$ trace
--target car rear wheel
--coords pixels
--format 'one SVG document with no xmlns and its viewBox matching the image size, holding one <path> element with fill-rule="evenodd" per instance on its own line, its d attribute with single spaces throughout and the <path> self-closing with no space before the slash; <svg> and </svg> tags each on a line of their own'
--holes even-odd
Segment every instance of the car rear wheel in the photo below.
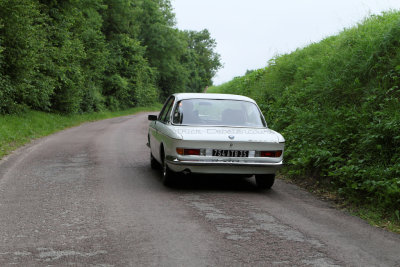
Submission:
<svg viewBox="0 0 400 267">
<path fill-rule="evenodd" d="M 273 186 L 275 179 L 275 174 L 258 174 L 256 175 L 255 176 L 256 184 L 258 188 L 263 189 L 269 189 Z"/>
<path fill-rule="evenodd" d="M 170 169 L 167 164 L 166 161 L 165 155 L 163 155 L 162 170 L 162 183 L 167 186 L 172 184 L 175 177 L 175 173 L 171 170 Z"/>
</svg>

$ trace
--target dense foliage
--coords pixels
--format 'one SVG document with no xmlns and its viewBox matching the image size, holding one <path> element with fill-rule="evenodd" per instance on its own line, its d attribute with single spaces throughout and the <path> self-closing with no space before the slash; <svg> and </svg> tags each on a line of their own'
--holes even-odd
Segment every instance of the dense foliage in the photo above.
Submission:
<svg viewBox="0 0 400 267">
<path fill-rule="evenodd" d="M 214 52 L 215 44 L 207 30 L 196 32 L 181 31 L 176 28 L 170 0 L 0 0 L 0 114 L 14 113 L 25 108 L 66 113 L 76 113 L 98 111 L 105 109 L 117 110 L 137 106 L 148 105 L 157 101 L 163 101 L 168 94 L 180 91 L 189 91 L 202 92 L 206 86 L 211 85 L 211 79 L 220 65 L 219 56 Z"/>
<path fill-rule="evenodd" d="M 377 16 L 371 16 L 355 27 L 345 30 L 338 35 L 327 38 L 322 41 L 297 50 L 292 53 L 278 56 L 270 60 L 266 68 L 248 72 L 248 74 L 217 87 L 210 88 L 209 92 L 235 93 L 250 96 L 258 102 L 265 115 L 270 127 L 281 132 L 287 140 L 285 157 L 288 173 L 297 176 L 312 176 L 318 181 L 328 181 L 343 195 L 364 203 L 369 203 L 391 211 L 395 211 L 398 217 L 400 206 L 400 12 L 390 12 Z"/>
</svg>

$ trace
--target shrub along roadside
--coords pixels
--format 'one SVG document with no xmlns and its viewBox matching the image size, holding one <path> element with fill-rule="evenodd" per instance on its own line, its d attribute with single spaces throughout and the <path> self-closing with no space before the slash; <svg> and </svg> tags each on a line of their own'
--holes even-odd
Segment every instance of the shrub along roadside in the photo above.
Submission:
<svg viewBox="0 0 400 267">
<path fill-rule="evenodd" d="M 287 165 L 286 174 L 293 178 L 311 177 L 314 184 L 325 184 L 327 188 L 360 210 L 368 210 L 381 215 L 400 225 L 400 12 L 394 11 L 368 17 L 361 23 L 336 35 L 288 54 L 278 56 L 271 60 L 266 68 L 250 72 L 218 87 L 209 88 L 208 92 L 232 93 L 250 96 L 258 102 L 270 127 L 282 133 L 287 141 L 285 160 Z"/>
<path fill-rule="evenodd" d="M 81 124 L 81 123 L 128 115 L 144 111 L 156 111 L 161 109 L 161 104 L 157 104 L 149 107 L 138 107 L 122 111 L 113 112 L 109 111 L 105 112 L 89 113 L 80 115 L 76 114 L 72 115 L 62 115 L 29 110 L 23 113 L 16 115 L 0 115 L 0 159 L 12 151 L 34 139 L 49 135 L 58 131 Z"/>
<path fill-rule="evenodd" d="M 215 51 L 216 42 L 211 36 L 208 30 L 196 31 L 184 31 L 177 29 L 175 17 L 170 0 L 50 0 L 0 0 L 0 114 L 14 114 L 26 108 L 36 110 L 70 114 L 108 110 L 123 110 L 133 107 L 150 105 L 159 101 L 164 101 L 167 96 L 177 91 L 202 92 L 206 86 L 212 85 L 212 78 L 221 66 L 220 57 Z"/>
</svg>

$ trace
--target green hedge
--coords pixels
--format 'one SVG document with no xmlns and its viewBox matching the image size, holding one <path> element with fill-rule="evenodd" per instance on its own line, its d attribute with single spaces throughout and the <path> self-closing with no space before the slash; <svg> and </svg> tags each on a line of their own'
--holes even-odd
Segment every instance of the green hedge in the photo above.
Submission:
<svg viewBox="0 0 400 267">
<path fill-rule="evenodd" d="M 215 52 L 216 43 L 207 30 L 197 31 L 183 31 L 176 28 L 175 17 L 170 0 L 69 0 L 54 0 L 50 1 L 38 0 L 0 0 L 0 114 L 14 114 L 27 108 L 42 111 L 69 114 L 96 112 L 106 110 L 123 110 L 133 107 L 150 105 L 159 101 L 163 102 L 170 94 L 179 91 L 202 92 L 206 86 L 211 85 L 211 80 L 215 73 L 221 66 L 219 55 Z"/>
<path fill-rule="evenodd" d="M 278 56 L 269 61 L 266 68 L 257 70 L 217 87 L 210 88 L 208 92 L 232 93 L 250 96 L 258 102 L 265 115 L 270 127 L 282 133 L 287 140 L 285 157 L 288 173 L 297 177 L 310 176 L 318 180 L 329 181 L 334 189 L 351 200 L 374 205 L 397 214 L 400 207 L 400 12 L 394 11 L 369 17 L 359 24 L 338 34 L 288 54 Z"/>
</svg>

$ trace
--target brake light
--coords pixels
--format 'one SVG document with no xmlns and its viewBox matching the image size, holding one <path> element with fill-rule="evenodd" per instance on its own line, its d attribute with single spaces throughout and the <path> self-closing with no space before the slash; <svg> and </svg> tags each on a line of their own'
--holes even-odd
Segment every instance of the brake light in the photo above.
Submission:
<svg viewBox="0 0 400 267">
<path fill-rule="evenodd" d="M 200 149 L 184 149 L 184 155 L 200 155 Z"/>
<path fill-rule="evenodd" d="M 199 149 L 189 149 L 177 148 L 176 150 L 179 155 L 199 155 L 201 154 L 201 150 Z"/>
<path fill-rule="evenodd" d="M 275 151 L 260 151 L 260 157 L 280 157 L 282 154 L 282 150 L 279 150 Z"/>
</svg>

